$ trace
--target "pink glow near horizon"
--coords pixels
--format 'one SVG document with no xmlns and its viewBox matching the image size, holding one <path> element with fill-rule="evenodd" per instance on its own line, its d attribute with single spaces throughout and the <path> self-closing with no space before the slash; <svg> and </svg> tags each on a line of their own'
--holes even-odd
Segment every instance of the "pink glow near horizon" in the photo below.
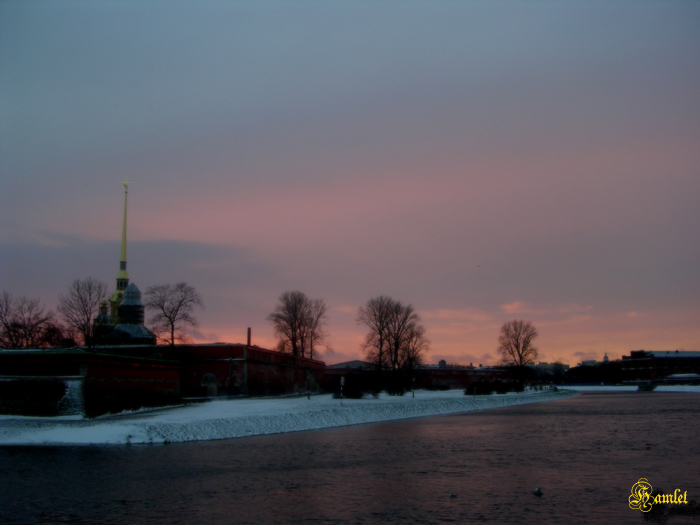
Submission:
<svg viewBox="0 0 700 525">
<path fill-rule="evenodd" d="M 630 317 L 626 315 L 606 316 L 573 316 L 557 320 L 548 320 L 547 311 L 535 315 L 494 316 L 484 312 L 442 312 L 421 312 L 424 323 L 428 330 L 433 347 L 426 359 L 426 363 L 436 363 L 441 359 L 457 364 L 482 364 L 486 366 L 498 364 L 497 337 L 500 326 L 504 320 L 518 317 L 532 319 L 540 334 L 535 344 L 540 350 L 539 361 L 564 363 L 574 365 L 584 360 L 601 360 L 606 353 L 610 359 L 617 359 L 635 349 L 692 349 L 696 347 L 682 345 L 683 340 L 693 344 L 696 336 L 692 322 L 700 313 L 669 312 L 664 315 L 656 313 Z M 330 364 L 364 358 L 360 347 L 364 333 L 346 319 L 339 320 L 337 315 L 332 315 L 330 324 L 332 352 L 321 351 L 318 358 Z M 262 323 L 253 332 L 253 344 L 268 348 L 274 348 L 276 343 L 268 326 Z M 245 342 L 245 327 L 230 331 L 224 325 L 217 333 L 224 342 Z M 666 334 L 670 330 L 674 335 L 674 342 L 682 342 L 678 348 L 670 346 Z M 666 326 L 666 331 L 660 331 L 657 321 Z M 196 342 L 214 342 L 205 337 Z"/>
<path fill-rule="evenodd" d="M 298 289 L 329 304 L 330 362 L 359 358 L 363 331 L 355 322 L 358 307 L 381 293 L 413 305 L 421 314 L 433 347 L 427 360 L 495 365 L 498 329 L 504 321 L 517 317 L 535 322 L 542 361 L 616 358 L 638 348 L 700 349 L 700 318 L 697 226 L 700 222 L 700 46 L 700 5 L 680 3 L 589 4 L 447 3 L 418 4 L 359 2 L 303 3 L 264 9 L 252 0 L 199 8 L 156 1 L 117 9 L 110 4 L 75 4 L 59 0 L 48 5 L 0 3 L 0 107 L 7 108 L 7 125 L 0 130 L 0 289 L 41 298 L 51 307 L 74 278 L 94 276 L 113 285 L 119 251 L 122 179 L 134 180 L 129 192 L 129 273 L 143 291 L 152 284 L 185 281 L 199 289 L 208 307 L 199 314 L 198 341 L 245 341 L 245 328 L 251 325 L 255 344 L 274 348 L 273 331 L 265 319 L 282 291 Z M 55 25 L 55 15 L 64 15 L 66 26 Z"/>
</svg>

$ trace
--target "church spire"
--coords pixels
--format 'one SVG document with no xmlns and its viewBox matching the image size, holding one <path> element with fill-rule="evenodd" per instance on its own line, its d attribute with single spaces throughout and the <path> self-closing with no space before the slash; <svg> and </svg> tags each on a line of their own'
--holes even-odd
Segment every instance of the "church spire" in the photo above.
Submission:
<svg viewBox="0 0 700 525">
<path fill-rule="evenodd" d="M 120 267 L 117 279 L 117 288 L 125 290 L 128 285 L 128 273 L 126 268 L 127 260 L 126 238 L 127 236 L 127 208 L 128 186 L 129 182 L 125 180 L 124 185 L 125 191 L 123 220 L 122 237 L 121 246 Z M 120 280 L 124 280 L 123 287 L 120 287 Z"/>
<path fill-rule="evenodd" d="M 113 322 L 118 325 L 118 309 L 124 297 L 124 292 L 129 284 L 129 279 L 126 267 L 126 243 L 127 221 L 127 212 L 128 180 L 124 184 L 125 191 L 124 200 L 124 208 L 122 234 L 120 262 L 119 270 L 117 276 L 116 283 L 117 285 L 110 302 L 110 312 Z"/>
</svg>

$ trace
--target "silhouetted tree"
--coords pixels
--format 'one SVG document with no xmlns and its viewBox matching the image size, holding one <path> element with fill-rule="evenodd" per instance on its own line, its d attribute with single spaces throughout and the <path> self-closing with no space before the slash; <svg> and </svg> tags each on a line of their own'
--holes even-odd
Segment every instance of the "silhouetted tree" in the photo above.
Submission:
<svg viewBox="0 0 700 525">
<path fill-rule="evenodd" d="M 363 345 L 367 360 L 375 365 L 379 369 L 390 366 L 390 352 L 388 346 L 388 339 L 387 334 L 388 328 L 391 318 L 391 308 L 394 301 L 390 297 L 384 296 L 380 296 L 375 298 L 370 299 L 365 306 L 360 307 L 358 312 L 357 323 L 364 325 L 369 329 Z"/>
<path fill-rule="evenodd" d="M 399 355 L 400 358 L 398 364 L 401 369 L 412 370 L 421 365 L 423 361 L 423 357 L 429 349 L 430 341 L 425 336 L 425 330 L 423 326 L 416 324 L 410 330 L 402 352 Z"/>
<path fill-rule="evenodd" d="M 322 299 L 314 299 L 309 302 L 306 318 L 306 322 L 302 327 L 301 347 L 303 356 L 313 359 L 318 345 L 325 345 L 328 349 L 327 340 L 327 334 L 325 330 L 325 326 L 327 317 L 327 307 L 325 303 Z"/>
<path fill-rule="evenodd" d="M 278 350 L 295 356 L 313 358 L 318 346 L 326 344 L 327 334 L 324 329 L 327 317 L 327 306 L 322 299 L 311 299 L 302 292 L 298 291 L 288 291 L 281 294 L 273 312 L 267 318 L 273 325 L 275 337 L 279 338 Z"/>
<path fill-rule="evenodd" d="M 366 305 L 359 308 L 357 322 L 366 326 L 369 330 L 363 346 L 367 359 L 380 369 L 386 367 L 395 371 L 402 370 L 410 370 L 420 364 L 422 356 L 427 350 L 430 342 L 425 338 L 425 328 L 420 324 L 420 317 L 415 311 L 412 305 L 405 305 L 386 296 L 379 296 L 368 301 Z"/>
<path fill-rule="evenodd" d="M 398 301 L 392 301 L 390 312 L 390 317 L 387 329 L 387 338 L 389 345 L 391 369 L 394 370 L 400 369 L 402 365 L 408 363 L 407 355 L 411 339 L 416 335 L 418 323 L 421 319 L 414 310 L 413 305 L 404 305 Z"/>
<path fill-rule="evenodd" d="M 69 289 L 68 293 L 59 297 L 57 308 L 68 328 L 73 330 L 77 333 L 81 343 L 87 346 L 93 346 L 93 321 L 99 312 L 100 302 L 105 299 L 108 293 L 108 288 L 106 284 L 90 277 L 84 280 L 75 279 Z"/>
<path fill-rule="evenodd" d="M 502 356 L 503 363 L 511 364 L 520 367 L 533 362 L 537 358 L 538 350 L 533 345 L 533 341 L 538 335 L 537 331 L 531 322 L 527 322 L 520 320 L 513 320 L 503 324 L 500 330 L 499 343 L 499 351 Z"/>
<path fill-rule="evenodd" d="M 14 298 L 9 292 L 3 292 L 0 296 L 0 346 L 7 348 L 34 348 L 47 346 L 47 336 L 58 324 L 55 318 L 55 314 L 50 310 L 46 311 L 39 299 L 32 299 L 22 296 Z"/>
<path fill-rule="evenodd" d="M 203 301 L 195 289 L 183 282 L 172 285 L 168 284 L 152 286 L 146 290 L 146 300 L 143 306 L 154 312 L 149 321 L 151 330 L 172 347 L 176 341 L 185 342 L 189 339 L 186 332 L 186 326 L 195 327 L 199 326 L 194 313 L 195 307 L 204 308 Z M 160 337 L 160 334 L 167 334 L 167 337 Z"/>
<path fill-rule="evenodd" d="M 48 322 L 45 328 L 42 340 L 42 346 L 57 347 L 64 347 L 64 348 L 77 346 L 76 338 L 74 332 L 67 329 L 61 324 L 53 322 Z"/>
</svg>

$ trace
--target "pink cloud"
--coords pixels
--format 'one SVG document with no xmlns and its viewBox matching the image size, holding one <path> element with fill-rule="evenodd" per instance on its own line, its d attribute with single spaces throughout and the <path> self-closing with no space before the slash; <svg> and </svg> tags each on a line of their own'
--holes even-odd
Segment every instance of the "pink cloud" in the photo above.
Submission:
<svg viewBox="0 0 700 525">
<path fill-rule="evenodd" d="M 516 302 L 501 305 L 502 311 L 508 314 L 520 314 L 526 312 L 525 303 L 518 301 L 514 301 Z"/>
</svg>

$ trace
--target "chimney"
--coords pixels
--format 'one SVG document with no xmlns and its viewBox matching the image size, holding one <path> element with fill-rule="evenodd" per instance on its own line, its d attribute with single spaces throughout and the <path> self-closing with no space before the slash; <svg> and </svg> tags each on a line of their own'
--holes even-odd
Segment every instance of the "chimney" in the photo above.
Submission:
<svg viewBox="0 0 700 525">
<path fill-rule="evenodd" d="M 247 346 L 251 346 L 251 327 L 248 327 L 247 330 Z"/>
</svg>

